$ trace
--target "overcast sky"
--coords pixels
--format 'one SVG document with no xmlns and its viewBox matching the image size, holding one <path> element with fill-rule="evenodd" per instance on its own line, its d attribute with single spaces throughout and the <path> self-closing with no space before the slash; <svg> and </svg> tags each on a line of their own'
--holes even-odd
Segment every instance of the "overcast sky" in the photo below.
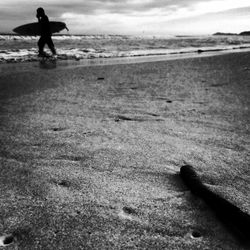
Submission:
<svg viewBox="0 0 250 250">
<path fill-rule="evenodd" d="M 227 32 L 240 32 L 246 30 L 250 30 L 250 0 L 149 0 L 40 0 L 36 1 L 30 0 L 0 0 L 0 32 L 9 32 L 17 26 L 30 22 L 36 22 L 35 16 L 36 10 L 40 6 L 44 8 L 51 21 L 65 21 L 72 34 L 94 34 L 98 33 L 121 34 L 155 35 L 200 34 L 210 34 L 218 31 Z"/>
</svg>

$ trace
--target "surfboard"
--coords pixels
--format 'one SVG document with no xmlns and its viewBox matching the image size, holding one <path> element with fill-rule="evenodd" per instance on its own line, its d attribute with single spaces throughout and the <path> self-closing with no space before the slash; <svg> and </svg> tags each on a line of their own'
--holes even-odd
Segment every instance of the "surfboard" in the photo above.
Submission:
<svg viewBox="0 0 250 250">
<path fill-rule="evenodd" d="M 37 21 L 36 23 L 30 23 L 23 25 L 17 27 L 12 30 L 20 35 L 37 36 L 41 35 L 40 34 L 40 25 Z M 68 29 L 65 23 L 61 22 L 51 21 L 50 24 L 50 28 L 52 33 L 57 33 L 65 29 L 69 30 Z"/>
</svg>

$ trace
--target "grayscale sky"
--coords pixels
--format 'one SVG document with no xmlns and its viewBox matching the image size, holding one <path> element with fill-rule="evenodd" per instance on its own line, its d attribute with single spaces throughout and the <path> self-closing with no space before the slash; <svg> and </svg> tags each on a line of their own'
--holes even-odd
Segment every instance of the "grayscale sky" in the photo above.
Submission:
<svg viewBox="0 0 250 250">
<path fill-rule="evenodd" d="M 175 35 L 179 34 L 183 35 L 206 34 L 210 34 L 218 31 L 227 32 L 238 32 L 250 30 L 250 0 L 147 0 L 40 0 L 36 1 L 30 0 L 0 0 L 0 32 L 11 32 L 13 28 L 22 24 L 36 21 L 35 13 L 38 7 L 43 7 L 51 21 L 64 21 L 70 29 L 70 34 L 116 34 L 159 35 Z"/>
</svg>

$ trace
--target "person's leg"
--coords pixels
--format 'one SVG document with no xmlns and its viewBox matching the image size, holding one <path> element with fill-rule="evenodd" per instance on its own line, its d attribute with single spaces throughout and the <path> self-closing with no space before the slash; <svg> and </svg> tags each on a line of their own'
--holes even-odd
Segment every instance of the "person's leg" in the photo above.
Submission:
<svg viewBox="0 0 250 250">
<path fill-rule="evenodd" d="M 47 37 L 46 42 L 49 48 L 53 54 L 54 55 L 56 55 L 56 51 L 54 45 L 54 44 L 51 37 Z"/>
<path fill-rule="evenodd" d="M 40 37 L 39 41 L 38 41 L 39 55 L 44 55 L 44 51 L 43 51 L 45 44 L 46 41 L 45 41 L 44 37 Z"/>
</svg>

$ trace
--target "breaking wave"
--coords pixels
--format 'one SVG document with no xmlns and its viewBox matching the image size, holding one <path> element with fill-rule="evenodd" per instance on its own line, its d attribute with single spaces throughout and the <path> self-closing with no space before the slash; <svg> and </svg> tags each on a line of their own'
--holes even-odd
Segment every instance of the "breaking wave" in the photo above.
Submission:
<svg viewBox="0 0 250 250">
<path fill-rule="evenodd" d="M 221 37 L 209 36 L 205 37 L 140 37 L 113 35 L 58 35 L 53 37 L 57 49 L 58 59 L 61 60 L 77 60 L 99 58 L 116 58 L 127 57 L 150 56 L 196 53 L 212 52 L 250 48 L 250 38 L 237 36 Z M 12 62 L 38 61 L 36 43 L 39 37 L 31 36 L 5 35 L 0 35 L 0 63 Z M 49 53 L 46 49 L 45 51 Z"/>
</svg>

